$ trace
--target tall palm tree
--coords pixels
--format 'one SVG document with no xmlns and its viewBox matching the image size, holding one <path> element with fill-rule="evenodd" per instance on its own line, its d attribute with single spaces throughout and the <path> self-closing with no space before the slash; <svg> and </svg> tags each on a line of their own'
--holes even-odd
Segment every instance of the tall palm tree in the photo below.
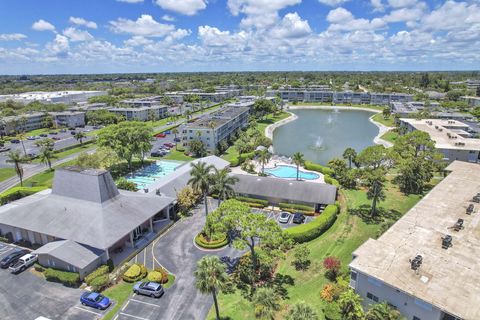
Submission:
<svg viewBox="0 0 480 320">
<path fill-rule="evenodd" d="M 82 145 L 83 145 L 83 139 L 87 137 L 86 136 L 84 132 L 80 131 L 79 131 L 75 133 L 74 138 L 81 143 L 79 144 Z"/>
<path fill-rule="evenodd" d="M 196 279 L 195 286 L 201 293 L 206 294 L 212 294 L 216 313 L 216 319 L 219 320 L 220 316 L 217 298 L 217 293 L 222 290 L 226 288 L 228 281 L 228 276 L 225 270 L 225 264 L 223 264 L 217 256 L 206 256 L 197 262 L 197 268 L 194 273 Z"/>
<path fill-rule="evenodd" d="M 218 193 L 218 206 L 220 206 L 221 201 L 225 201 L 227 197 L 235 194 L 234 190 L 232 186 L 240 180 L 237 177 L 229 175 L 231 169 L 227 168 L 219 170 L 215 169 L 212 179 L 214 184 L 213 186 L 213 190 Z"/>
<path fill-rule="evenodd" d="M 15 171 L 20 180 L 20 185 L 23 186 L 23 178 L 24 172 L 23 167 L 20 165 L 25 162 L 25 159 L 21 154 L 19 150 L 13 150 L 15 151 L 11 151 L 7 154 L 8 160 L 14 164 Z"/>
<path fill-rule="evenodd" d="M 47 165 L 51 171 L 52 167 L 51 160 L 55 158 L 56 158 L 54 152 L 51 148 L 47 147 L 42 147 L 40 150 L 39 157 L 40 161 Z"/>
<path fill-rule="evenodd" d="M 343 158 L 349 161 L 349 168 L 351 169 L 352 166 L 352 162 L 354 162 L 357 156 L 357 151 L 356 153 L 355 149 L 348 147 L 350 148 L 346 148 L 343 154 Z"/>
<path fill-rule="evenodd" d="M 303 302 L 299 302 L 301 303 L 294 304 L 287 315 L 286 319 L 289 320 L 319 320 L 318 316 L 311 306 Z"/>
<path fill-rule="evenodd" d="M 300 166 L 304 164 L 305 160 L 304 161 L 304 156 L 302 153 L 298 152 L 297 152 L 293 154 L 292 158 L 293 162 L 296 166 L 297 170 L 296 176 L 296 180 L 299 180 L 299 170 Z"/>
<path fill-rule="evenodd" d="M 269 149 L 258 150 L 258 159 L 260 163 L 262 166 L 262 174 L 264 174 L 264 169 L 265 165 L 269 162 L 271 158 L 271 153 L 267 150 Z"/>
<path fill-rule="evenodd" d="M 193 163 L 191 165 L 192 168 L 190 172 L 191 177 L 188 182 L 189 186 L 190 184 L 194 190 L 196 190 L 202 194 L 205 206 L 205 214 L 208 215 L 208 206 L 207 197 L 210 190 L 210 186 L 212 178 L 211 173 L 215 168 L 213 165 L 208 165 L 204 162 L 199 161 L 201 162 Z"/>
<path fill-rule="evenodd" d="M 175 148 L 178 152 L 178 145 L 177 138 L 177 134 L 179 134 L 179 132 L 177 128 L 173 128 L 172 131 L 173 135 L 174 133 Z"/>
<path fill-rule="evenodd" d="M 24 156 L 26 156 L 27 155 L 26 150 L 24 143 L 24 141 L 26 138 L 26 136 L 24 132 L 22 132 L 17 135 L 17 136 L 21 143 L 23 151 L 24 151 Z"/>
<path fill-rule="evenodd" d="M 262 319 L 273 319 L 275 311 L 279 310 L 280 306 L 278 302 L 279 300 L 278 294 L 276 292 L 273 288 L 264 287 L 258 289 L 253 297 L 253 301 L 255 308 L 255 312 L 256 316 Z"/>
</svg>

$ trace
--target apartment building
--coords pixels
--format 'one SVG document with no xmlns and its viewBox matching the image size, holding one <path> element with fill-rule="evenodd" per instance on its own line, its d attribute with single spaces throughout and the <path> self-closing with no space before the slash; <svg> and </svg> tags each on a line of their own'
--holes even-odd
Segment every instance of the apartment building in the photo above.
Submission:
<svg viewBox="0 0 480 320">
<path fill-rule="evenodd" d="M 117 115 L 123 116 L 125 120 L 130 121 L 142 121 L 157 120 L 166 117 L 168 110 L 168 106 L 153 106 L 149 107 L 143 107 L 127 108 L 129 107 L 112 108 L 108 109 L 108 111 Z"/>
<path fill-rule="evenodd" d="M 390 102 L 390 106 L 392 113 L 397 114 L 401 117 L 408 117 L 412 115 L 416 114 L 426 109 L 431 110 L 439 108 L 440 104 L 437 102 L 431 102 L 427 104 L 425 102 L 415 101 L 410 102 Z"/>
<path fill-rule="evenodd" d="M 456 120 L 438 119 L 414 119 L 400 118 L 400 126 L 404 128 L 407 132 L 411 132 L 417 130 L 423 131 L 428 133 L 430 137 L 435 143 L 435 148 L 444 155 L 444 161 L 451 162 L 456 160 L 477 163 L 480 159 L 480 139 L 472 138 L 471 137 L 474 132 L 468 125 Z"/>
<path fill-rule="evenodd" d="M 477 92 L 479 91 L 476 91 L 480 89 L 480 80 L 476 80 L 470 79 L 466 81 L 467 87 L 467 89 L 473 91 L 473 92 Z"/>
<path fill-rule="evenodd" d="M 243 106 L 228 106 L 208 115 L 204 115 L 193 122 L 189 123 L 182 128 L 182 145 L 188 149 L 189 142 L 195 139 L 202 141 L 208 152 L 213 152 L 219 143 L 227 138 L 239 129 L 247 127 L 250 110 L 250 108 Z"/>
<path fill-rule="evenodd" d="M 480 268 L 480 236 L 478 230 L 480 191 L 480 165 L 455 160 L 445 169 L 450 174 L 433 189 L 408 212 L 378 239 L 369 239 L 353 253 L 353 259 L 349 266 L 351 271 L 350 286 L 362 297 L 365 308 L 374 303 L 385 302 L 397 309 L 409 320 L 469 320 L 480 319 Z"/>
<path fill-rule="evenodd" d="M 120 102 L 120 106 L 125 107 L 137 108 L 142 107 L 149 107 L 158 106 L 162 104 L 161 100 L 162 96 L 152 96 L 150 97 L 143 98 L 137 99 L 131 99 L 123 100 Z"/>
<path fill-rule="evenodd" d="M 6 135 L 11 134 L 15 132 L 26 132 L 44 127 L 46 114 L 39 112 L 30 113 L 24 114 L 17 116 L 11 116 L 3 117 L 0 122 L 0 129 L 2 133 Z"/>
<path fill-rule="evenodd" d="M 476 107 L 480 106 L 480 97 L 468 96 L 463 96 L 459 98 L 461 99 L 460 100 L 465 102 L 471 107 Z"/>
<path fill-rule="evenodd" d="M 44 103 L 59 103 L 70 104 L 87 101 L 89 98 L 102 95 L 106 95 L 108 93 L 104 91 L 54 91 L 52 92 L 29 92 L 18 94 L 4 95 L 0 95 L 0 101 L 4 101 L 11 100 L 22 103 L 27 104 L 31 102 L 36 101 Z"/>
<path fill-rule="evenodd" d="M 71 111 L 68 111 L 64 112 L 51 112 L 48 114 L 52 117 L 56 127 L 65 127 L 72 128 L 81 127 L 85 126 L 85 112 L 81 112 L 77 111 L 78 112 Z"/>
</svg>

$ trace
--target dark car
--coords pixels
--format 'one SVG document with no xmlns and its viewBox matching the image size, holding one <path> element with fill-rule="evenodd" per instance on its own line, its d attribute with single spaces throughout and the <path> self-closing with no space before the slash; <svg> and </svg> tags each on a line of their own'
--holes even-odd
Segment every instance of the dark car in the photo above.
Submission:
<svg viewBox="0 0 480 320">
<path fill-rule="evenodd" d="M 151 156 L 154 157 L 161 157 L 164 155 L 162 154 L 164 153 L 155 151 L 151 153 Z"/>
<path fill-rule="evenodd" d="M 51 135 L 56 135 L 59 133 L 57 132 L 53 131 L 48 133 Z"/>
<path fill-rule="evenodd" d="M 292 221 L 297 224 L 301 224 L 305 221 L 305 217 L 302 213 L 296 212 L 298 213 L 295 213 Z"/>
<path fill-rule="evenodd" d="M 7 256 L 3 258 L 0 262 L 0 267 L 3 269 L 5 269 L 9 267 L 15 263 L 21 257 L 28 253 L 28 251 L 26 250 L 16 249 L 15 251 L 11 253 Z"/>
<path fill-rule="evenodd" d="M 20 143 L 20 140 L 16 139 L 12 139 L 11 141 L 10 139 L 10 142 L 16 144 Z"/>
<path fill-rule="evenodd" d="M 57 137 L 52 137 L 53 140 L 61 140 L 61 138 Z"/>
<path fill-rule="evenodd" d="M 71 131 L 71 133 L 70 131 L 71 135 L 75 135 L 76 133 L 76 131 Z"/>
<path fill-rule="evenodd" d="M 111 304 L 111 303 L 110 299 L 98 293 L 94 292 L 86 292 L 82 294 L 80 298 L 80 302 L 84 305 L 103 310 L 107 309 Z"/>
<path fill-rule="evenodd" d="M 48 137 L 48 135 L 44 133 L 39 135 L 41 136 L 39 137 Z"/>
</svg>

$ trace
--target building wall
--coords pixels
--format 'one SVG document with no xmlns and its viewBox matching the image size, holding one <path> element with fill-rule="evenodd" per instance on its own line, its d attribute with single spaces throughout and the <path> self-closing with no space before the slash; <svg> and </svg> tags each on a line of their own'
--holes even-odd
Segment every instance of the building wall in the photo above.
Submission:
<svg viewBox="0 0 480 320">
<path fill-rule="evenodd" d="M 454 161 L 456 160 L 468 162 L 475 162 L 475 163 L 479 161 L 479 151 L 473 150 L 468 150 L 448 149 L 436 149 L 444 155 L 444 158 L 448 159 L 449 163 Z"/>
<path fill-rule="evenodd" d="M 379 280 L 358 272 L 352 269 L 352 273 L 356 273 L 356 280 L 350 279 L 350 285 L 363 299 L 364 307 L 368 308 L 370 304 L 386 302 L 398 309 L 408 320 L 418 319 L 419 320 L 441 320 L 444 314 L 441 310 L 434 306 L 410 295 L 402 291 L 398 290 Z M 378 299 L 378 301 L 372 300 L 373 299 Z"/>
<path fill-rule="evenodd" d="M 53 114 L 54 120 L 58 126 L 68 127 L 72 127 L 72 128 L 85 126 L 85 113 L 79 113 L 77 114 Z"/>
<path fill-rule="evenodd" d="M 48 254 L 38 254 L 38 263 L 43 266 L 60 270 L 79 273 L 81 281 L 86 276 L 93 271 L 99 266 L 101 265 L 101 258 L 99 257 L 90 263 L 90 264 L 83 268 L 79 268 L 71 264 L 65 262 L 59 259 Z"/>
</svg>

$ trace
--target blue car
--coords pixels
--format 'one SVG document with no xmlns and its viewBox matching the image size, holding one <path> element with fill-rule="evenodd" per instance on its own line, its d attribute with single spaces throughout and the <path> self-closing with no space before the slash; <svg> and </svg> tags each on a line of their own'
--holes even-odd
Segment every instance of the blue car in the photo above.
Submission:
<svg viewBox="0 0 480 320">
<path fill-rule="evenodd" d="M 84 305 L 103 310 L 107 309 L 111 304 L 111 303 L 110 299 L 98 293 L 94 292 L 87 292 L 82 294 L 80 298 L 80 302 Z"/>
</svg>

